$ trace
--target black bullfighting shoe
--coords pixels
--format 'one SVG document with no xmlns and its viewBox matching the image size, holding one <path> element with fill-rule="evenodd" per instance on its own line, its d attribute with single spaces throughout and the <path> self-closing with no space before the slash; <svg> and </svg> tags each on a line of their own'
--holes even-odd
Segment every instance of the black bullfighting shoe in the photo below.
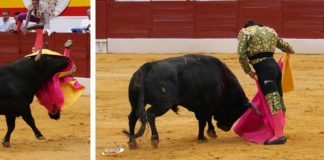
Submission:
<svg viewBox="0 0 324 160">
<path fill-rule="evenodd" d="M 281 137 L 275 140 L 271 141 L 268 140 L 264 142 L 264 145 L 271 145 L 284 144 L 286 142 L 287 138 L 284 136 Z"/>
<path fill-rule="evenodd" d="M 29 25 L 25 28 L 29 30 L 42 29 L 44 28 L 44 24 L 40 24 L 42 23 L 38 24 L 35 24 Z"/>
<path fill-rule="evenodd" d="M 66 49 L 67 48 L 70 48 L 72 46 L 73 42 L 70 38 L 69 40 L 66 41 L 64 45 Z"/>
</svg>

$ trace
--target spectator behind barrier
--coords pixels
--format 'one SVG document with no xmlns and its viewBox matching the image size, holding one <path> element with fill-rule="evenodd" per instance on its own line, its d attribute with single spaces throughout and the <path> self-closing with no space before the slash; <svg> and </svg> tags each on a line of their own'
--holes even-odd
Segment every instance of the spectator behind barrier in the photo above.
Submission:
<svg viewBox="0 0 324 160">
<path fill-rule="evenodd" d="M 88 19 L 85 19 L 81 21 L 81 23 L 80 28 L 73 28 L 70 30 L 74 33 L 85 33 L 90 32 L 90 28 L 91 22 L 90 17 L 91 17 L 90 13 L 90 9 L 88 9 L 87 12 Z"/>
<path fill-rule="evenodd" d="M 17 32 L 16 28 L 17 30 L 18 19 L 17 19 L 19 14 L 21 13 L 19 12 L 15 12 L 14 15 L 14 17 L 13 17 L 15 21 L 13 21 L 15 22 L 11 24 L 8 29 L 9 32 Z"/>
<path fill-rule="evenodd" d="M 2 14 L 2 19 L 0 21 L 0 32 L 8 32 L 10 28 L 11 25 L 16 23 L 11 19 L 10 20 L 9 12 L 7 11 L 3 11 Z"/>
</svg>

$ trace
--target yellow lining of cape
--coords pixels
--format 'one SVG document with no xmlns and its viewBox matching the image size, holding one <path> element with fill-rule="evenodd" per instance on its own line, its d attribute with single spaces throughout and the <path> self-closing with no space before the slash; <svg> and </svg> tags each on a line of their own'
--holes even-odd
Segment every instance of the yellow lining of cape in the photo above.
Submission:
<svg viewBox="0 0 324 160">
<path fill-rule="evenodd" d="M 62 91 L 64 95 L 64 104 L 62 106 L 62 110 L 65 110 L 71 107 L 81 96 L 85 90 L 85 87 L 84 87 L 77 89 L 76 89 L 73 87 L 76 82 L 76 80 L 72 80 L 65 84 L 60 84 Z"/>
<path fill-rule="evenodd" d="M 290 55 L 289 54 L 285 54 L 284 58 L 283 56 L 283 60 L 282 63 L 283 61 L 282 77 L 282 86 L 283 92 L 287 92 L 295 90 L 294 89 L 294 85 L 292 72 L 289 61 L 290 57 Z"/>
<path fill-rule="evenodd" d="M 63 55 L 57 52 L 47 49 L 42 49 L 42 54 L 50 55 L 59 56 L 63 56 Z M 26 57 L 36 56 L 39 52 L 40 51 L 35 51 L 37 52 L 34 52 L 30 54 L 25 56 Z"/>
</svg>

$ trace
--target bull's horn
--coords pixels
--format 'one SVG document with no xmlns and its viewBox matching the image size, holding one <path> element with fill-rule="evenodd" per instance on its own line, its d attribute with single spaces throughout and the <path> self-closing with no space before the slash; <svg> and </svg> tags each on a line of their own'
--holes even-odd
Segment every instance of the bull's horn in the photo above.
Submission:
<svg viewBox="0 0 324 160">
<path fill-rule="evenodd" d="M 38 53 L 35 59 L 35 62 L 37 62 L 41 59 L 42 55 L 42 50 L 41 48 L 38 52 Z"/>
<path fill-rule="evenodd" d="M 262 115 L 257 107 L 252 103 L 251 102 L 251 106 L 250 106 L 253 111 L 259 116 L 263 116 Z"/>
</svg>

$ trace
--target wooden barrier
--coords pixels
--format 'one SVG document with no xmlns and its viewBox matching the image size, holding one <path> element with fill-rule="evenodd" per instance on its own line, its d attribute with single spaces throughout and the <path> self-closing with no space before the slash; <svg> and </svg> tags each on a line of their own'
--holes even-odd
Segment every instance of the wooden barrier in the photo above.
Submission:
<svg viewBox="0 0 324 160">
<path fill-rule="evenodd" d="M 247 20 L 252 19 L 264 25 L 270 26 L 276 29 L 281 36 L 287 38 L 324 38 L 324 0 L 252 0 L 196 1 L 156 1 L 134 2 L 119 2 L 111 0 L 96 0 L 97 4 L 97 26 L 96 33 L 97 39 L 116 38 L 236 38 L 238 32 Z"/>
<path fill-rule="evenodd" d="M 73 39 L 73 45 L 71 48 L 71 56 L 75 63 L 77 67 L 77 71 L 76 76 L 79 77 L 85 77 L 90 78 L 90 34 L 65 33 L 53 33 L 50 37 L 44 34 L 44 42 L 47 42 L 49 49 L 56 51 L 63 54 L 64 48 L 64 43 L 69 39 Z M 30 54 L 35 41 L 36 35 L 35 33 L 29 33 L 25 35 L 21 33 L 17 34 L 18 33 L 0 33 L 0 65 L 12 62 L 28 54 Z"/>
</svg>

